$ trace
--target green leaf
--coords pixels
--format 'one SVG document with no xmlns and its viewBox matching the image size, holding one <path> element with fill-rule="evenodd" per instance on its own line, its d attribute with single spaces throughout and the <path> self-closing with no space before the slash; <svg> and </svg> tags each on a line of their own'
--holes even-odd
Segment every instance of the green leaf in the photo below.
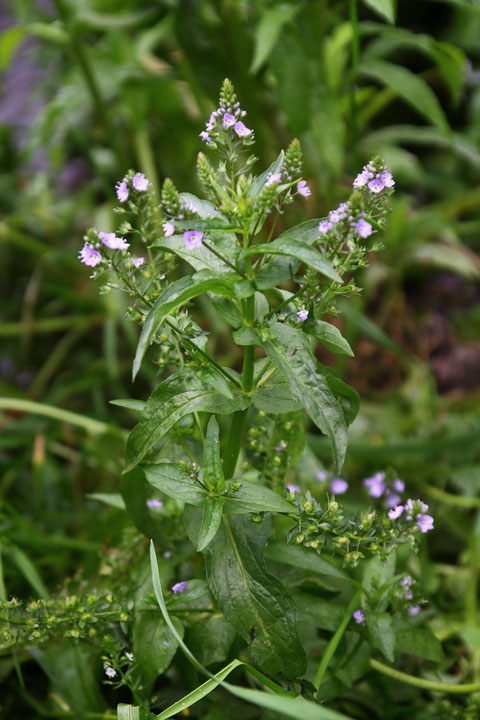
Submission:
<svg viewBox="0 0 480 720">
<path fill-rule="evenodd" d="M 139 706 L 126 705 L 122 703 L 117 705 L 117 720 L 140 720 L 140 710 Z"/>
<path fill-rule="evenodd" d="M 49 593 L 42 579 L 35 566 L 25 552 L 15 545 L 8 547 L 4 547 L 4 553 L 8 553 L 20 572 L 38 595 L 45 600 L 49 597 Z"/>
<path fill-rule="evenodd" d="M 203 219 L 217 218 L 223 221 L 228 222 L 226 218 L 222 215 L 210 201 L 199 198 L 193 194 L 188 192 L 183 192 L 179 194 L 180 199 L 187 205 L 192 206 L 196 215 Z"/>
<path fill-rule="evenodd" d="M 292 395 L 289 384 L 283 377 L 277 373 L 260 388 L 256 391 L 252 397 L 253 403 L 257 409 L 273 414 L 293 412 L 303 408 L 303 403 Z"/>
<path fill-rule="evenodd" d="M 135 468 L 134 470 L 122 475 L 120 479 L 120 490 L 127 510 L 136 528 L 148 538 L 153 539 L 160 544 L 167 546 L 169 542 L 162 524 L 153 518 L 147 504 L 149 487 L 144 474 L 139 468 Z"/>
<path fill-rule="evenodd" d="M 132 379 L 134 380 L 140 368 L 144 354 L 153 337 L 170 313 L 190 300 L 206 292 L 210 292 L 235 298 L 235 285 L 243 280 L 241 276 L 231 273 L 225 274 L 204 278 L 198 274 L 191 276 L 185 276 L 168 287 L 162 294 L 148 314 L 139 339 L 132 370 Z"/>
<path fill-rule="evenodd" d="M 126 508 L 124 500 L 120 493 L 91 493 L 86 495 L 89 498 L 121 510 L 125 510 Z"/>
<path fill-rule="evenodd" d="M 205 437 L 203 458 L 204 462 L 203 477 L 204 484 L 209 488 L 221 491 L 225 486 L 225 480 L 223 472 L 220 454 L 219 427 L 214 414 L 209 421 Z"/>
<path fill-rule="evenodd" d="M 238 514 L 267 512 L 290 513 L 298 513 L 298 508 L 277 493 L 261 485 L 247 481 L 243 481 L 241 488 L 227 497 L 224 508 L 225 514 Z"/>
<path fill-rule="evenodd" d="M 408 259 L 423 266 L 432 266 L 441 268 L 461 275 L 468 278 L 476 278 L 480 277 L 480 262 L 475 254 L 463 246 L 457 245 L 450 245 L 439 243 L 435 244 L 431 243 L 423 243 L 413 250 Z"/>
<path fill-rule="evenodd" d="M 380 612 L 386 609 L 388 602 L 388 596 L 387 591 L 394 579 L 396 562 L 396 553 L 393 551 L 383 560 L 377 557 L 373 558 L 366 564 L 363 577 L 362 584 L 365 591 L 365 597 L 362 598 L 362 605 L 365 610 L 368 606 L 373 607 Z"/>
<path fill-rule="evenodd" d="M 365 612 L 368 632 L 372 646 L 381 651 L 390 662 L 394 662 L 395 640 L 395 634 L 392 617 L 387 613 L 373 613 Z"/>
<path fill-rule="evenodd" d="M 120 399 L 110 400 L 110 404 L 132 410 L 140 413 L 144 410 L 145 406 L 145 401 L 129 398 L 124 399 Z"/>
<path fill-rule="evenodd" d="M 135 659 L 140 668 L 144 684 L 150 687 L 157 678 L 165 672 L 171 663 L 179 644 L 157 610 L 143 610 L 138 613 L 135 619 L 133 638 L 133 651 Z M 174 622 L 178 632 L 183 638 L 183 626 L 179 620 L 175 618 Z"/>
<path fill-rule="evenodd" d="M 251 401 L 247 396 L 236 389 L 232 389 L 232 399 L 227 398 L 199 381 L 195 374 L 181 371 L 163 382 L 150 396 L 138 423 L 128 437 L 126 452 L 126 472 L 136 466 L 145 456 L 167 433 L 182 417 L 196 411 L 202 411 L 227 414 L 244 409 L 249 406 Z"/>
<path fill-rule="evenodd" d="M 268 544 L 265 550 L 265 556 L 269 559 L 280 563 L 284 563 L 307 571 L 316 573 L 330 577 L 347 580 L 348 576 L 341 570 L 331 563 L 312 551 L 303 547 L 294 545 L 287 545 L 283 543 Z"/>
<path fill-rule="evenodd" d="M 347 427 L 342 409 L 331 390 L 312 353 L 307 339 L 302 331 L 283 324 L 278 323 L 267 330 L 263 330 L 262 338 L 258 342 L 272 362 L 290 385 L 293 395 L 301 401 L 312 421 L 329 438 L 334 458 L 335 472 L 339 473 L 344 460 L 348 439 Z"/>
<path fill-rule="evenodd" d="M 254 54 L 250 69 L 251 74 L 256 73 L 268 59 L 274 47 L 278 41 L 283 28 L 297 13 L 301 7 L 293 4 L 280 3 L 264 10 L 255 31 L 255 41 Z"/>
<path fill-rule="evenodd" d="M 225 501 L 225 497 L 212 498 L 206 497 L 203 504 L 203 511 L 202 520 L 197 541 L 197 551 L 201 552 L 209 545 L 216 535 L 222 522 L 223 508 Z"/>
<path fill-rule="evenodd" d="M 395 635 L 396 639 L 395 648 L 397 652 L 403 652 L 435 662 L 442 662 L 444 658 L 443 650 L 441 643 L 429 628 L 411 627 L 397 628 Z"/>
<path fill-rule="evenodd" d="M 197 656 L 201 663 L 207 666 L 213 663 L 225 662 L 230 653 L 231 646 L 237 634 L 234 628 L 224 618 L 220 613 L 206 618 L 200 619 L 191 629 L 189 633 L 189 644 L 193 653 Z"/>
<path fill-rule="evenodd" d="M 394 0 L 363 0 L 365 4 L 383 18 L 387 20 L 388 22 L 393 24 L 395 21 L 395 9 Z"/>
<path fill-rule="evenodd" d="M 279 255 L 288 256 L 296 258 L 306 265 L 315 269 L 323 275 L 337 283 L 341 284 L 342 280 L 336 272 L 330 262 L 325 259 L 318 250 L 308 244 L 293 238 L 285 237 L 287 238 L 278 239 L 268 244 L 254 245 L 244 250 L 240 255 L 241 258 L 258 254 L 263 255 Z"/>
<path fill-rule="evenodd" d="M 317 338 L 331 352 L 338 355 L 345 355 L 350 357 L 354 357 L 354 353 L 348 342 L 342 335 L 338 328 L 330 323 L 323 321 L 314 319 L 309 317 L 303 325 L 303 329 L 309 334 Z"/>
<path fill-rule="evenodd" d="M 262 523 L 253 523 L 247 518 L 233 517 L 229 519 L 225 518 L 217 535 L 204 552 L 208 582 L 217 602 L 225 617 L 249 644 L 248 651 L 256 665 L 266 670 L 270 676 L 294 678 L 302 674 L 305 666 L 305 655 L 298 638 L 296 627 L 296 607 L 290 595 L 278 580 L 266 571 L 263 556 L 263 550 L 271 531 L 269 522 L 264 519 Z M 189 531 L 194 535 L 196 530 L 189 521 Z"/>
<path fill-rule="evenodd" d="M 254 180 L 249 190 L 249 196 L 252 198 L 256 198 L 263 188 L 265 183 L 270 175 L 276 173 L 280 171 L 282 167 L 284 159 L 284 151 L 282 150 L 279 155 L 277 159 L 269 166 L 269 168 L 257 177 Z"/>
<path fill-rule="evenodd" d="M 360 396 L 356 390 L 342 381 L 334 370 L 323 366 L 323 373 L 330 389 L 340 404 L 344 413 L 345 421 L 348 426 L 352 424 L 358 413 L 360 406 Z"/>
<path fill-rule="evenodd" d="M 162 248 L 173 253 L 189 264 L 197 271 L 207 270 L 218 273 L 223 272 L 231 272 L 231 268 L 222 260 L 204 245 L 199 248 L 195 248 L 192 250 L 187 250 L 183 237 L 183 235 L 175 235 L 168 237 L 163 237 L 157 238 L 153 244 L 154 248 Z M 221 236 L 227 248 L 222 248 L 224 254 L 231 258 L 238 255 L 239 247 L 237 242 L 232 235 L 225 234 Z M 214 238 L 209 237 L 209 240 L 214 240 Z M 211 245 L 217 245 L 213 241 Z"/>
<path fill-rule="evenodd" d="M 435 94 L 423 79 L 404 67 L 381 60 L 376 59 L 362 62 L 359 67 L 359 73 L 372 78 L 380 82 L 391 89 L 413 107 L 431 123 L 447 134 L 449 133 L 449 125 L 441 106 Z"/>
<path fill-rule="evenodd" d="M 143 470 L 149 483 L 154 487 L 169 496 L 184 503 L 197 506 L 202 505 L 206 496 L 205 491 L 176 464 L 166 463 L 142 465 Z"/>
</svg>

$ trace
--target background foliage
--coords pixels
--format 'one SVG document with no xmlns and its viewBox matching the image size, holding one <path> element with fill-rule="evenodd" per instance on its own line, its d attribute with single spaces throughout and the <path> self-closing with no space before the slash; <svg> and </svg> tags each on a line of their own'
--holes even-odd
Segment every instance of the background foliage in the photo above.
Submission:
<svg viewBox="0 0 480 720">
<path fill-rule="evenodd" d="M 122 507 L 106 506 L 100 493 L 118 493 L 126 432 L 136 421 L 131 411 L 108 404 L 113 397 L 146 397 L 155 385 L 156 368 L 145 361 L 132 390 L 129 364 L 137 342 L 136 328 L 124 317 L 125 299 L 114 293 L 100 296 L 75 257 L 87 226 L 113 227 L 114 185 L 130 166 L 144 171 L 156 186 L 169 175 L 184 189 L 199 193 L 192 169 L 199 146 L 198 135 L 215 102 L 221 79 L 231 77 L 256 132 L 259 166 L 266 168 L 294 135 L 302 142 L 313 197 L 287 214 L 285 224 L 323 215 L 348 195 L 352 179 L 374 152 L 383 155 L 397 181 L 385 247 L 361 278 L 362 299 L 346 303 L 338 320 L 357 357 L 322 355 L 363 397 L 359 416 L 351 429 L 345 474 L 351 485 L 346 504 L 368 508 L 360 478 L 389 465 L 405 480 L 411 497 L 426 497 L 435 510 L 436 528 L 414 563 L 428 604 L 421 619 L 443 642 L 443 671 L 480 680 L 480 647 L 477 604 L 480 488 L 479 411 L 480 363 L 480 213 L 480 5 L 477 0 L 448 2 L 375 0 L 363 2 L 165 1 L 18 2 L 1 7 L 0 66 L 3 70 L 0 145 L 2 161 L 0 242 L 2 299 L 0 376 L 1 548 L 0 597 L 45 598 L 65 584 L 73 595 L 92 577 L 109 613 L 108 590 L 115 586 L 115 617 L 129 610 L 121 588 L 144 581 L 149 555 Z M 69 644 L 30 654 L 3 652 L 0 661 L 3 717 L 38 717 L 64 711 L 101 713 L 127 697 L 100 682 L 101 671 L 83 649 Z M 369 671 L 360 694 L 353 676 L 331 679 L 326 697 L 350 717 L 468 717 L 468 700 L 441 699 Z M 160 564 L 164 579 L 181 576 L 189 550 L 177 514 L 160 512 L 161 522 L 145 509 L 145 498 L 132 500 L 157 543 L 176 552 Z M 200 682 L 178 652 L 166 683 L 158 685 L 161 708 Z M 189 628 L 190 646 L 205 647 L 199 635 L 208 632 L 218 639 L 204 665 L 229 660 L 228 628 L 213 614 L 209 630 Z M 198 314 L 225 366 L 238 361 L 225 342 L 226 330 L 199 301 Z M 221 718 L 226 697 L 220 689 L 200 706 L 200 717 Z M 318 462 L 328 462 L 328 444 L 311 430 L 308 442 Z M 244 717 L 278 717 L 234 699 L 230 711 Z M 330 605 L 312 621 L 327 638 L 333 630 Z M 149 638 L 156 621 L 146 611 L 135 640 L 137 655 L 143 632 Z M 316 595 L 327 601 L 333 590 L 312 580 Z M 85 690 L 58 669 L 68 665 Z M 202 602 L 202 581 L 197 578 L 198 594 L 191 602 Z M 300 468 L 308 484 L 312 473 L 306 463 Z M 414 673 L 419 661 L 402 659 Z"/>
</svg>

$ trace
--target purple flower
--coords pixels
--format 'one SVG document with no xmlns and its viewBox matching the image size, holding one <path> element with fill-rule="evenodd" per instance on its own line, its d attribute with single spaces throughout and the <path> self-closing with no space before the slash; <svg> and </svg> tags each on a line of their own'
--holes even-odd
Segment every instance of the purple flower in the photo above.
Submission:
<svg viewBox="0 0 480 720">
<path fill-rule="evenodd" d="M 110 233 L 101 232 L 97 235 L 102 241 L 105 245 L 111 249 L 115 249 L 126 250 L 131 245 L 126 242 L 124 238 L 116 236 L 114 232 Z"/>
<path fill-rule="evenodd" d="M 372 233 L 372 227 L 370 223 L 361 217 L 355 225 L 355 228 L 360 236 L 363 238 L 369 237 Z"/>
<path fill-rule="evenodd" d="M 174 594 L 183 592 L 186 588 L 187 583 L 188 582 L 185 581 L 174 584 L 172 588 L 172 591 Z"/>
<path fill-rule="evenodd" d="M 316 480 L 319 482 L 324 482 L 327 478 L 329 474 L 327 471 L 323 470 L 319 470 L 316 474 Z"/>
<path fill-rule="evenodd" d="M 421 609 L 419 605 L 412 605 L 408 610 L 408 615 L 413 616 L 417 615 L 420 611 Z"/>
<path fill-rule="evenodd" d="M 328 220 L 322 220 L 319 225 L 319 232 L 323 235 L 324 235 L 331 229 L 332 225 Z"/>
<path fill-rule="evenodd" d="M 413 594 L 410 589 L 406 589 L 408 590 L 405 590 L 405 599 L 410 600 L 414 599 L 413 598 Z"/>
<path fill-rule="evenodd" d="M 393 488 L 396 492 L 400 493 L 404 492 L 405 488 L 405 483 L 401 479 L 397 478 L 392 483 Z"/>
<path fill-rule="evenodd" d="M 339 207 L 329 213 L 329 219 L 332 224 L 335 224 L 344 219 L 346 215 L 348 207 L 346 203 L 340 203 Z"/>
<path fill-rule="evenodd" d="M 390 188 L 394 186 L 395 182 L 390 172 L 385 172 L 381 173 L 380 178 L 380 179 L 382 183 L 383 183 L 385 187 Z"/>
<path fill-rule="evenodd" d="M 413 580 L 411 576 L 404 576 L 401 581 L 401 585 L 406 588 L 409 588 L 410 586 L 413 582 Z"/>
<path fill-rule="evenodd" d="M 202 241 L 204 234 L 202 231 L 198 231 L 192 230 L 194 231 L 186 231 L 183 236 L 186 247 L 188 250 L 192 250 L 196 248 L 200 248 L 202 245 Z"/>
<path fill-rule="evenodd" d="M 172 557 L 173 553 L 172 551 L 168 550 L 163 553 L 163 557 L 166 559 L 170 559 Z"/>
<path fill-rule="evenodd" d="M 330 488 L 331 492 L 336 495 L 343 494 L 347 491 L 349 486 L 347 481 L 340 478 L 336 478 L 331 481 Z"/>
<path fill-rule="evenodd" d="M 235 124 L 234 129 L 236 133 L 239 137 L 248 137 L 251 133 L 252 135 L 253 130 L 246 127 L 244 123 L 241 121 L 237 121 Z"/>
<path fill-rule="evenodd" d="M 265 183 L 265 187 L 268 187 L 275 183 L 279 183 L 281 179 L 281 173 L 275 173 L 270 175 Z"/>
<path fill-rule="evenodd" d="M 424 514 L 419 514 L 417 518 L 417 524 L 421 532 L 421 533 L 425 533 L 434 528 L 434 519 L 432 516 Z"/>
<path fill-rule="evenodd" d="M 404 506 L 402 505 L 397 505 L 397 506 L 389 510 L 388 515 L 388 516 L 391 520 L 395 520 L 399 518 L 403 512 L 404 510 Z"/>
<path fill-rule="evenodd" d="M 363 484 L 367 489 L 370 496 L 377 498 L 381 497 L 385 491 L 384 474 L 383 472 L 378 472 L 370 478 L 363 479 Z"/>
<path fill-rule="evenodd" d="M 116 672 L 115 669 L 109 666 L 106 666 L 105 669 L 105 675 L 106 673 L 107 677 L 112 678 L 116 676 Z"/>
<path fill-rule="evenodd" d="M 290 493 L 292 493 L 299 492 L 301 487 L 295 484 L 287 484 L 286 486 Z"/>
<path fill-rule="evenodd" d="M 127 184 L 128 183 L 124 180 L 118 182 L 115 189 L 118 200 L 122 203 L 126 201 L 129 196 L 129 192 Z"/>
<path fill-rule="evenodd" d="M 141 267 L 144 263 L 145 262 L 145 258 L 140 256 L 138 257 L 133 257 L 132 260 L 133 265 L 137 268 Z"/>
<path fill-rule="evenodd" d="M 91 267 L 95 267 L 102 261 L 102 257 L 100 253 L 93 248 L 85 241 L 84 247 L 80 250 L 78 255 L 82 263 L 86 265 Z"/>
<path fill-rule="evenodd" d="M 125 656 L 128 661 L 132 662 L 134 658 L 134 657 L 133 653 L 129 652 L 125 652 Z"/>
<path fill-rule="evenodd" d="M 146 178 L 144 174 L 139 172 L 134 175 L 132 182 L 134 189 L 140 192 L 144 192 L 147 190 L 150 183 L 148 179 Z"/>
<path fill-rule="evenodd" d="M 368 183 L 368 187 L 370 191 L 376 194 L 380 193 L 384 188 L 384 184 L 380 178 L 375 178 Z"/>
<path fill-rule="evenodd" d="M 223 125 L 225 128 L 229 128 L 235 125 L 236 124 L 236 120 L 235 116 L 227 112 L 223 114 Z"/>
<path fill-rule="evenodd" d="M 393 493 L 388 490 L 387 489 L 387 493 L 385 501 L 387 507 L 391 508 L 395 507 L 399 505 L 401 501 L 401 497 L 395 493 Z"/>
<path fill-rule="evenodd" d="M 155 499 L 148 499 L 146 503 L 149 508 L 159 508 L 163 507 L 163 502 L 159 500 L 154 498 Z"/>
<path fill-rule="evenodd" d="M 359 624 L 364 625 L 365 623 L 365 616 L 362 610 L 358 609 L 353 613 L 353 617 L 356 623 Z"/>
<path fill-rule="evenodd" d="M 199 135 L 202 141 L 207 143 L 207 144 L 211 142 L 211 138 L 208 133 L 207 131 L 202 131 Z"/>
<path fill-rule="evenodd" d="M 305 180 L 300 180 L 297 184 L 297 190 L 301 195 L 305 197 L 309 197 L 311 194 L 311 190 Z"/>
<path fill-rule="evenodd" d="M 405 507 L 408 512 L 412 512 L 415 510 L 424 513 L 430 509 L 428 505 L 422 501 L 418 499 L 415 501 L 409 498 L 406 503 Z"/>
<path fill-rule="evenodd" d="M 369 172 L 369 171 L 364 168 L 361 173 L 358 174 L 353 183 L 353 187 L 357 188 L 362 187 L 367 184 L 368 180 L 372 177 L 372 173 Z"/>
<path fill-rule="evenodd" d="M 175 227 L 173 222 L 169 221 L 166 222 L 162 224 L 164 235 L 165 237 L 169 237 L 173 235 L 175 231 Z"/>
<path fill-rule="evenodd" d="M 302 309 L 296 313 L 299 319 L 303 322 L 307 320 L 309 313 L 309 311 L 305 309 Z"/>
</svg>

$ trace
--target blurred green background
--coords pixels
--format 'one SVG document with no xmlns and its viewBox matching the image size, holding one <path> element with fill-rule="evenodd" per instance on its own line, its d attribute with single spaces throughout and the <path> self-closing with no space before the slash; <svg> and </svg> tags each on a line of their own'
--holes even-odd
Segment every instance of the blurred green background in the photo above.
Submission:
<svg viewBox="0 0 480 720">
<path fill-rule="evenodd" d="M 138 330 L 125 316 L 125 299 L 114 293 L 102 296 L 77 257 L 86 227 L 115 228 L 114 184 L 131 167 L 143 172 L 158 186 L 169 175 L 180 189 L 200 193 L 194 168 L 204 122 L 214 107 L 222 78 L 230 76 L 256 133 L 259 170 L 267 166 L 294 135 L 301 139 L 305 155 L 304 176 L 311 184 L 313 196 L 282 219 L 285 224 L 323 215 L 348 196 L 353 178 L 373 153 L 384 157 L 397 182 L 385 247 L 358 281 L 364 289 L 361 302 L 345 304 L 339 323 L 357 355 L 346 362 L 324 355 L 362 395 L 362 408 L 352 430 L 346 472 L 353 488 L 366 473 L 391 465 L 406 479 L 410 494 L 432 500 L 438 521 L 422 557 L 427 589 L 437 593 L 440 629 L 457 622 L 476 625 L 480 477 L 480 1 L 469 0 L 395 0 L 274 2 L 263 0 L 96 0 L 0 1 L 0 157 L 0 249 L 0 491 L 1 595 L 46 593 L 79 566 L 96 569 L 96 549 L 118 542 L 126 522 L 87 497 L 88 492 L 117 491 L 123 448 L 122 431 L 133 426 L 133 415 L 108 403 L 115 397 L 145 397 L 155 383 L 156 369 L 147 363 L 133 387 L 129 368 Z M 213 330 L 212 342 L 226 363 L 236 361 L 206 307 L 200 306 L 203 327 Z M 463 638 L 470 652 L 479 653 L 478 633 Z M 320 459 L 329 457 L 321 438 L 311 438 Z M 114 428 L 107 435 L 98 421 Z"/>
</svg>

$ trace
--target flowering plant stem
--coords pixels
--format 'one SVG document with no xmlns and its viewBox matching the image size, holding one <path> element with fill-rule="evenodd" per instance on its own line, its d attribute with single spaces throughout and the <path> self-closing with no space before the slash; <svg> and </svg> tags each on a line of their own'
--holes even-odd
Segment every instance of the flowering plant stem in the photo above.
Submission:
<svg viewBox="0 0 480 720">
<path fill-rule="evenodd" d="M 439 682 L 416 677 L 397 670 L 382 663 L 372 658 L 370 664 L 372 668 L 394 679 L 408 684 L 417 687 L 436 692 L 455 694 L 468 694 L 480 691 L 480 682 L 462 684 L 458 684 Z"/>
</svg>

